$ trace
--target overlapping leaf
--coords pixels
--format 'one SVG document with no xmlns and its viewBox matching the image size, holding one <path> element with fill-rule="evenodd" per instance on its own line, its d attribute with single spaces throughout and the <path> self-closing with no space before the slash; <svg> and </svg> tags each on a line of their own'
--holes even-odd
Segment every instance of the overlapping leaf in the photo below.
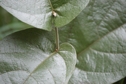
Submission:
<svg viewBox="0 0 126 84">
<path fill-rule="evenodd" d="M 31 26 L 24 23 L 20 21 L 7 12 L 7 11 L 0 7 L 0 40 L 6 36 L 15 32 L 18 31 L 25 29 L 32 27 Z"/>
<path fill-rule="evenodd" d="M 72 44 L 75 48 L 77 52 L 78 56 L 77 65 L 76 63 L 76 68 L 72 77 L 69 82 L 69 84 L 109 84 L 121 79 L 122 78 L 126 76 L 126 8 L 126 1 L 124 0 L 91 0 L 89 4 L 78 17 L 69 24 L 60 29 L 60 39 L 61 43 L 64 42 L 68 42 Z"/>
<path fill-rule="evenodd" d="M 38 28 L 44 29 L 47 30 L 51 30 L 52 28 L 52 23 L 54 23 L 56 27 L 60 27 L 65 25 L 75 18 L 85 7 L 88 4 L 89 0 L 0 0 L 0 5 L 9 12 L 16 17 L 22 21 L 27 23 Z M 55 11 L 57 15 L 55 19 L 55 21 L 52 16 L 53 11 Z"/>
<path fill-rule="evenodd" d="M 17 22 L 13 23 L 0 27 L 0 40 L 7 36 L 8 35 L 12 34 L 12 33 L 22 30 L 30 28 L 31 26 L 21 22 Z"/>
<path fill-rule="evenodd" d="M 91 0 L 88 6 L 82 12 L 78 17 L 69 24 L 60 29 L 60 43 L 67 42 L 71 43 L 76 49 L 78 57 L 76 68 L 69 82 L 69 84 L 109 84 L 114 82 L 126 76 L 126 8 L 126 1 L 124 0 Z M 19 58 L 21 57 L 19 55 L 17 59 L 13 54 L 10 54 L 11 57 L 16 59 L 14 59 L 10 60 L 10 57 L 5 57 L 5 62 L 2 61 L 0 66 L 2 67 L 1 71 L 0 72 L 2 73 L 8 72 L 8 74 L 7 76 L 7 73 L 3 75 L 0 79 L 4 80 L 8 80 L 7 82 L 13 81 L 24 82 L 24 80 L 18 80 L 25 77 L 28 80 L 25 82 L 34 83 L 34 84 L 37 82 L 30 76 L 34 75 L 38 80 L 43 80 L 38 78 L 40 77 L 38 73 L 41 68 L 37 68 L 33 71 L 33 67 L 38 63 L 39 64 L 37 59 L 43 58 L 42 59 L 48 58 L 47 57 L 53 50 L 54 52 L 54 42 L 51 37 L 54 35 L 50 32 L 47 35 L 45 32 L 41 33 L 40 34 L 38 30 L 36 34 L 32 33 L 36 31 L 35 29 L 33 32 L 30 31 L 28 32 L 32 34 L 25 35 L 23 35 L 29 31 L 22 33 L 23 38 L 19 38 L 21 34 L 12 35 L 2 40 L 2 45 L 1 52 L 11 52 L 18 51 L 25 52 L 22 50 L 27 50 L 27 56 L 26 56 L 22 54 L 23 58 Z M 48 72 L 47 74 L 46 72 L 47 68 L 46 67 L 50 67 L 51 68 L 48 64 L 48 59 L 47 62 L 45 61 L 44 63 L 47 63 L 48 66 L 44 67 L 44 66 L 41 67 L 44 69 L 46 68 L 45 72 L 44 76 L 46 81 L 46 77 L 45 74 L 48 75 Z M 25 70 L 25 71 L 34 72 L 33 74 L 28 77 L 28 72 L 23 72 L 24 76 L 19 74 L 23 74 L 20 70 Z M 69 78 L 66 77 L 66 81 L 64 82 L 65 78 L 56 82 L 57 84 L 61 81 L 65 83 Z M 21 72 L 9 72 L 10 71 L 15 70 L 19 70 Z M 52 75 L 49 75 L 51 77 L 50 80 L 52 83 Z M 45 53 L 44 54 L 41 58 L 41 53 Z M 20 61 L 18 62 L 12 62 L 16 60 Z M 30 38 L 30 40 L 26 40 L 26 38 Z M 3 56 L 0 60 L 4 59 L 4 57 Z M 41 41 L 36 41 L 36 39 L 38 39 Z M 36 59 L 34 59 L 35 54 L 36 55 Z M 32 69 L 28 66 L 31 66 L 32 64 Z M 31 63 L 31 60 L 35 62 Z M 14 79 L 12 75 L 15 75 Z M 66 47 L 65 49 L 70 49 Z M 19 54 L 15 52 L 14 54 L 15 54 Z M 50 57 L 56 57 L 54 56 L 56 55 L 52 56 Z M 23 65 L 25 64 L 30 64 L 28 65 Z M 32 51 L 36 51 L 37 52 L 32 52 Z M 60 66 L 57 68 L 60 69 Z M 10 78 L 11 79 L 6 79 L 6 78 Z M 63 44 L 63 46 L 61 48 L 65 46 Z M 30 57 L 30 59 L 28 58 L 27 57 Z M 15 79 L 16 76 L 17 79 Z M 9 39 L 12 38 L 14 39 Z M 28 49 L 23 49 L 26 48 Z"/>
<path fill-rule="evenodd" d="M 52 38 L 53 33 L 49 32 L 42 31 L 37 29 L 31 29 L 19 32 L 18 32 L 7 37 L 0 41 L 0 83 L 3 84 L 11 84 L 9 83 L 16 84 L 66 84 L 69 80 L 75 68 L 76 60 L 76 52 L 72 45 L 65 43 L 60 45 L 60 48 L 58 52 L 55 51 L 54 48 L 55 47 L 53 37 Z"/>
</svg>

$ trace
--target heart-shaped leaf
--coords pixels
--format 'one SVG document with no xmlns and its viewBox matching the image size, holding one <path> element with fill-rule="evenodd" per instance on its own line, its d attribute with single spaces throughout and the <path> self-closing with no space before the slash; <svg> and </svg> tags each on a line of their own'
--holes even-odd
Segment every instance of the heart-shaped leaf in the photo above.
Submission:
<svg viewBox="0 0 126 84">
<path fill-rule="evenodd" d="M 126 8 L 126 1 L 122 0 L 91 0 L 89 4 L 78 17 L 69 24 L 60 29 L 60 42 L 68 42 L 72 44 L 75 48 L 77 52 L 78 59 L 77 61 L 76 68 L 72 77 L 69 82 L 69 84 L 109 84 L 121 79 L 122 78 L 126 76 Z"/>
<path fill-rule="evenodd" d="M 9 12 L 16 17 L 22 21 L 27 23 L 38 28 L 44 29 L 47 30 L 51 30 L 52 28 L 52 23 L 55 23 L 55 26 L 58 27 L 64 26 L 64 25 L 68 23 L 72 20 L 84 9 L 87 4 L 88 4 L 89 0 L 0 0 L 0 5 Z M 56 16 L 55 21 L 54 21 L 52 16 L 53 10 L 56 14 Z"/>
<path fill-rule="evenodd" d="M 75 68 L 76 60 L 76 52 L 73 46 L 67 43 L 61 44 L 60 47 L 59 51 L 55 52 L 57 51 L 54 52 L 54 47 L 55 47 L 52 35 L 53 35 L 53 33 L 40 30 L 36 29 L 30 29 L 28 30 L 22 31 L 11 35 L 5 38 L 1 41 L 0 42 L 0 83 L 3 84 L 11 84 L 9 83 L 16 84 L 66 84 L 69 80 Z"/>
</svg>

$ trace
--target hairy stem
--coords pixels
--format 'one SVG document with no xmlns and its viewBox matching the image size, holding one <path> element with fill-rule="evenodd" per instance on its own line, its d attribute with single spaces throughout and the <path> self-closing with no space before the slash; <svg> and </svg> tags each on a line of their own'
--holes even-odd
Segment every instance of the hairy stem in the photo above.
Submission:
<svg viewBox="0 0 126 84">
<path fill-rule="evenodd" d="M 58 29 L 59 28 L 55 27 L 56 39 L 56 50 L 59 50 L 59 38 Z"/>
</svg>

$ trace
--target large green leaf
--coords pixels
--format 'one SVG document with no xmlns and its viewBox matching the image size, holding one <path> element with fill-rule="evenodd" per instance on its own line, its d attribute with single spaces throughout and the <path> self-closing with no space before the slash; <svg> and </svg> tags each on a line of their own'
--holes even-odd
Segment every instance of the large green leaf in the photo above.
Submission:
<svg viewBox="0 0 126 84">
<path fill-rule="evenodd" d="M 60 29 L 60 42 L 68 42 L 72 44 L 75 48 L 77 52 L 78 59 L 77 61 L 76 68 L 72 77 L 69 82 L 69 84 L 109 84 L 119 80 L 124 77 L 126 76 L 126 1 L 124 0 L 91 0 L 89 4 L 83 11 L 80 15 L 69 24 Z"/>
<path fill-rule="evenodd" d="M 55 46 L 53 38 L 53 33 L 40 30 L 36 29 L 28 29 L 11 35 L 5 38 L 1 41 L 0 42 L 0 84 L 43 84 L 66 84 L 69 80 L 75 68 L 76 60 L 76 52 L 73 46 L 67 43 L 64 43 L 60 45 L 60 48 L 58 52 L 57 52 L 54 50 Z"/>
<path fill-rule="evenodd" d="M 114 82 L 126 76 L 126 8 L 126 1 L 122 0 L 91 0 L 89 4 L 83 12 L 74 20 L 69 24 L 60 29 L 60 43 L 67 42 L 71 43 L 76 48 L 78 57 L 76 68 L 69 82 L 69 84 L 109 84 Z M 30 63 L 29 66 L 33 65 L 33 68 L 38 60 L 32 59 L 33 55 L 30 54 L 38 54 L 36 56 L 36 57 L 41 58 L 40 54 L 44 52 L 47 54 L 51 53 L 54 51 L 52 47 L 54 47 L 53 38 L 53 33 L 50 32 L 46 34 L 46 33 L 34 30 L 28 32 L 32 34 L 25 35 L 27 34 L 24 33 L 29 33 L 24 31 L 22 34 L 11 35 L 11 36 L 6 38 L 1 41 L 2 43 L 0 46 L 2 46 L 0 53 L 1 52 L 6 52 L 10 51 L 11 52 L 18 51 L 23 52 L 26 47 L 25 52 L 28 52 L 27 56 L 22 55 L 20 55 L 25 57 L 21 59 L 20 60 L 15 57 L 13 54 L 7 54 L 16 59 L 9 60 L 11 59 L 8 56 L 5 61 L 7 62 L 2 63 L 0 66 L 2 66 L 2 70 L 5 70 L 9 72 L 10 68 L 12 70 L 14 69 L 19 70 L 17 69 L 23 70 L 27 69 L 27 65 L 23 65 L 29 63 Z M 14 71 L 14 74 L 12 73 L 7 75 L 1 76 L 4 78 L 1 80 L 5 80 L 5 78 L 9 77 L 11 81 L 16 80 L 20 83 L 18 79 L 22 75 L 16 76 L 18 78 L 16 79 L 12 77 L 14 76 L 10 77 L 10 76 L 15 74 L 18 75 Z M 13 60 L 18 60 L 18 63 L 16 62 L 13 63 Z M 41 41 L 36 41 L 39 37 Z M 3 56 L 0 60 L 1 63 L 1 60 L 5 58 Z M 30 59 L 25 59 L 30 56 L 31 55 Z M 31 63 L 31 60 L 34 60 L 34 63 Z M 32 69 L 28 66 L 28 70 Z M 34 80 L 30 81 L 30 82 L 34 83 Z M 40 49 L 43 51 L 39 52 L 39 50 Z M 27 63 L 22 63 L 22 61 L 24 62 L 25 61 Z M 44 40 L 49 40 L 49 42 L 48 42 Z M 36 53 L 32 51 L 36 50 Z M 20 37 L 19 39 L 20 35 L 22 35 L 21 38 Z M 29 38 L 32 40 L 27 40 Z M 14 54 L 20 54 L 18 53 L 14 52 L 16 53 Z M 8 67 L 8 62 L 10 66 Z M 16 65 L 20 65 L 21 66 L 16 66 Z M 20 68 L 15 68 L 17 67 L 21 67 Z M 41 39 L 41 35 L 42 33 L 42 37 Z M 6 45 L 3 43 L 7 43 Z M 30 50 L 29 52 L 29 48 L 31 48 Z M 33 33 L 36 32 L 36 34 Z M 37 51 L 36 48 L 38 49 Z"/>
<path fill-rule="evenodd" d="M 84 9 L 87 4 L 88 4 L 89 0 L 0 0 L 0 5 L 9 12 L 16 17 L 22 21 L 27 23 L 38 28 L 44 29 L 47 30 L 51 30 L 52 28 L 52 23 L 55 23 L 55 26 L 58 27 L 64 26 L 64 25 L 68 23 L 72 20 Z M 55 21 L 53 21 L 53 19 L 52 15 L 53 11 L 55 11 L 57 15 L 55 19 Z"/>
</svg>

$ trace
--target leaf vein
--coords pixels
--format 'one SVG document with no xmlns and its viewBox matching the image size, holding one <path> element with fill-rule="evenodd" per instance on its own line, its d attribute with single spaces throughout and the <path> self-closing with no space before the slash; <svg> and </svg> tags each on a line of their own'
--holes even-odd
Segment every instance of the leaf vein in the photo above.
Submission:
<svg viewBox="0 0 126 84">
<path fill-rule="evenodd" d="M 106 13 L 103 17 L 98 26 L 99 27 L 101 23 L 105 18 L 110 10 L 113 6 L 116 1 L 117 0 L 114 0 L 112 5 L 110 7 Z"/>
<path fill-rule="evenodd" d="M 50 0 L 48 0 L 49 3 L 51 7 L 52 11 L 54 10 Z"/>
<path fill-rule="evenodd" d="M 126 54 L 126 53 L 118 53 L 106 52 L 95 50 L 97 49 L 89 48 L 93 51 L 95 51 L 100 53 L 109 54 Z"/>
<path fill-rule="evenodd" d="M 94 12 L 92 12 L 92 16 L 93 20 L 97 27 L 97 34 L 98 38 L 100 38 L 98 29 L 98 25 L 97 25 L 95 20 L 94 17 Z M 95 0 L 94 1 L 92 7 L 92 11 L 94 11 L 94 7 L 93 7 L 95 3 Z"/>
<path fill-rule="evenodd" d="M 24 83 L 25 83 L 35 70 L 42 64 L 43 64 L 43 62 L 47 60 L 49 58 L 57 52 L 54 52 L 50 55 L 43 61 L 33 70 L 27 78 Z"/>
<path fill-rule="evenodd" d="M 106 34 L 100 38 L 95 41 L 91 44 L 85 49 L 78 53 L 77 56 L 79 56 L 84 52 L 87 50 L 97 42 L 99 41 L 109 34 L 115 31 L 121 27 L 126 24 L 125 22 L 124 24 L 123 24 L 110 32 Z"/>
<path fill-rule="evenodd" d="M 91 73 L 100 74 L 109 74 L 117 72 L 121 72 L 126 71 L 126 70 L 122 70 L 110 72 L 97 72 L 89 71 L 85 71 L 82 69 L 75 67 L 81 71 L 83 71 L 87 73 Z M 80 73 L 80 72 L 79 71 L 79 73 Z"/>
<path fill-rule="evenodd" d="M 49 70 L 45 64 L 43 64 L 47 69 L 52 76 L 54 84 L 56 84 L 55 80 L 54 82 L 54 77 L 50 70 Z"/>
</svg>

